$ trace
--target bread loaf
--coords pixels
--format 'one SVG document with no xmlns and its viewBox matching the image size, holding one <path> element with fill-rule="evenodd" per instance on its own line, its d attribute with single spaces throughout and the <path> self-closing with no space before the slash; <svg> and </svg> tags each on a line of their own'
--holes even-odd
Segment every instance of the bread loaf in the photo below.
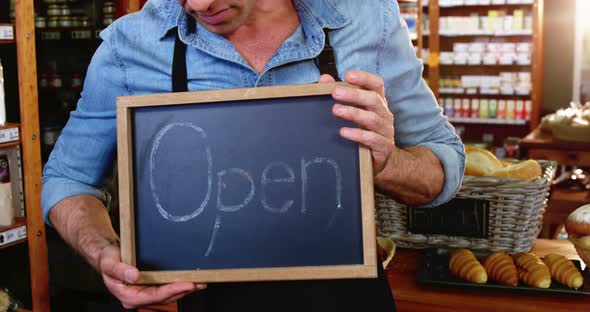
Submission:
<svg viewBox="0 0 590 312">
<path fill-rule="evenodd" d="M 544 262 L 535 255 L 531 253 L 518 253 L 513 255 L 513 258 L 517 267 L 519 274 L 520 280 L 529 285 L 533 287 L 540 288 L 548 288 L 551 284 L 551 275 L 549 269 Z"/>
<path fill-rule="evenodd" d="M 540 165 L 537 161 L 533 160 L 526 160 L 521 162 L 507 166 L 503 168 L 491 171 L 490 176 L 506 178 L 526 181 L 534 179 L 538 177 L 542 174 L 542 169 Z"/>
<path fill-rule="evenodd" d="M 519 275 L 515 264 L 512 258 L 507 254 L 503 252 L 495 252 L 486 257 L 483 263 L 483 265 L 487 273 L 489 278 L 498 282 L 502 284 L 513 286 L 517 286 L 519 279 Z"/>
<path fill-rule="evenodd" d="M 474 283 L 483 284 L 487 283 L 487 274 L 484 268 L 469 249 L 460 249 L 452 253 L 449 262 L 449 268 L 451 272 L 456 276 L 463 279 Z"/>
<path fill-rule="evenodd" d="M 542 169 L 539 163 L 534 160 L 528 160 L 517 163 L 511 163 L 499 160 L 490 152 L 484 149 L 466 146 L 465 148 L 466 154 L 466 160 L 465 175 L 474 176 L 490 176 L 528 181 L 539 177 L 542 173 Z"/>
<path fill-rule="evenodd" d="M 492 171 L 501 169 L 505 166 L 490 152 L 484 149 L 466 146 L 465 145 L 466 157 L 465 175 L 476 176 L 489 176 Z"/>
<path fill-rule="evenodd" d="M 571 261 L 562 255 L 552 253 L 545 256 L 543 260 L 550 270 L 551 275 L 553 279 L 562 284 L 570 288 L 577 289 L 581 287 L 583 283 L 583 278 L 581 274 L 575 266 L 572 261 Z"/>
</svg>

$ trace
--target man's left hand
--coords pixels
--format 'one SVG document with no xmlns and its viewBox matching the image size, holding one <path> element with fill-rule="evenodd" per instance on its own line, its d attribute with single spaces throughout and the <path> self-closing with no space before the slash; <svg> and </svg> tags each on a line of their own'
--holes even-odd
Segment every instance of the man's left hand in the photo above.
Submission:
<svg viewBox="0 0 590 312">
<path fill-rule="evenodd" d="M 373 168 L 375 177 L 384 169 L 396 150 L 394 139 L 394 117 L 388 106 L 385 94 L 384 80 L 380 77 L 363 71 L 348 71 L 345 75 L 345 81 L 351 85 L 359 87 L 355 88 L 339 86 L 334 89 L 332 95 L 335 100 L 346 103 L 357 105 L 358 107 L 336 103 L 333 107 L 333 115 L 358 124 L 359 128 L 344 127 L 340 129 L 340 135 L 347 139 L 367 146 L 371 151 L 373 159 Z M 334 82 L 333 78 L 327 75 L 321 75 L 319 82 Z"/>
</svg>

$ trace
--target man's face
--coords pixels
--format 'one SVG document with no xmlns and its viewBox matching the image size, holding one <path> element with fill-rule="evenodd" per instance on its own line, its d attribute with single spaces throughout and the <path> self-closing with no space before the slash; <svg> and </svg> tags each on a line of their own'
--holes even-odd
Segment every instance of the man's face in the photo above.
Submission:
<svg viewBox="0 0 590 312">
<path fill-rule="evenodd" d="M 255 6 L 256 0 L 178 0 L 185 11 L 193 17 L 204 27 L 211 32 L 221 35 L 229 34 L 233 32 L 243 25 Z"/>
</svg>

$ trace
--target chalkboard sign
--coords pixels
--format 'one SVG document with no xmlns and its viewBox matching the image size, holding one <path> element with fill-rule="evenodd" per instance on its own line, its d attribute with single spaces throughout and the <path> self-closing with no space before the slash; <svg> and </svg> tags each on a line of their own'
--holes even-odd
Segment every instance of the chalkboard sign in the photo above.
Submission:
<svg viewBox="0 0 590 312">
<path fill-rule="evenodd" d="M 488 238 L 489 218 L 489 211 L 490 203 L 486 200 L 481 200 L 461 198 L 455 198 L 440 206 L 431 208 L 407 207 L 408 221 L 408 229 L 411 233 L 418 234 L 434 234 L 480 238 Z"/>
<path fill-rule="evenodd" d="M 122 255 L 123 261 L 137 266 L 141 273 L 140 283 L 165 283 L 177 281 L 211 282 L 376 277 L 377 271 L 371 155 L 367 149 L 340 137 L 338 132 L 341 127 L 355 125 L 333 116 L 331 91 L 337 84 L 315 84 L 309 85 L 286 86 L 119 97 L 117 102 L 118 144 Z"/>
</svg>

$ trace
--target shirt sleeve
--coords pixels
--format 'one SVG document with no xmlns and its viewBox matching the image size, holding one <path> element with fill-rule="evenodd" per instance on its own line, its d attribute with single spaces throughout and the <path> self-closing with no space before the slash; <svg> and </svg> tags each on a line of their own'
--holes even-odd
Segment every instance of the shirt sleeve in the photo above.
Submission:
<svg viewBox="0 0 590 312">
<path fill-rule="evenodd" d="M 129 94 L 125 82 L 124 66 L 117 57 L 117 51 L 113 48 L 112 39 L 108 29 L 102 32 L 104 41 L 95 53 L 88 68 L 83 90 L 75 111 L 71 112 L 70 117 L 59 138 L 44 168 L 43 173 L 42 205 L 44 218 L 47 224 L 51 225 L 48 216 L 53 206 L 65 198 L 76 195 L 83 194 L 94 196 L 101 200 L 108 206 L 110 198 L 102 187 L 106 174 L 111 172 L 116 150 L 116 96 Z"/>
<path fill-rule="evenodd" d="M 344 1 L 340 7 L 351 20 L 351 25 L 334 32 L 331 37 L 336 53 L 336 62 L 339 66 L 339 73 L 342 77 L 345 70 L 358 69 L 377 74 L 384 79 L 386 95 L 390 109 L 394 115 L 395 138 L 396 146 L 403 148 L 414 146 L 421 146 L 429 149 L 438 157 L 444 169 L 445 181 L 443 189 L 437 198 L 426 206 L 437 206 L 451 199 L 459 190 L 463 179 L 465 160 L 464 146 L 446 117 L 442 113 L 433 94 L 422 77 L 423 63 L 417 57 L 409 36 L 407 25 L 401 16 L 397 2 L 389 0 L 370 0 L 371 5 L 360 5 L 355 1 Z M 337 49 L 338 45 L 349 48 Z"/>
</svg>

